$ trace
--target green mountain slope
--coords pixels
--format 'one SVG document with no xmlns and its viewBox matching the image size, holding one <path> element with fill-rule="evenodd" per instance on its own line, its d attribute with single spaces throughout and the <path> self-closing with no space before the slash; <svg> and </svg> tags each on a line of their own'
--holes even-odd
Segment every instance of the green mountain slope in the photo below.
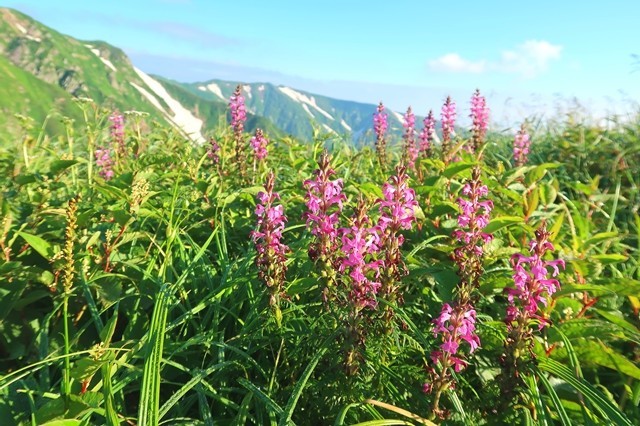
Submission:
<svg viewBox="0 0 640 426">
<path fill-rule="evenodd" d="M 196 141 L 203 142 L 207 133 L 228 122 L 228 100 L 238 82 L 215 80 L 199 83 L 181 83 L 149 75 L 136 68 L 122 50 L 101 41 L 81 41 L 60 33 L 15 10 L 0 7 L 0 110 L 4 113 L 0 120 L 0 137 L 15 137 L 19 131 L 19 124 L 13 113 L 33 117 L 38 123 L 53 110 L 72 118 L 81 119 L 79 107 L 73 102 L 73 97 L 88 97 L 107 109 L 125 111 L 134 110 L 149 113 L 152 119 L 168 122 Z M 242 85 L 249 115 L 245 130 L 251 132 L 260 127 L 273 136 L 286 134 L 308 141 L 316 131 L 339 134 L 359 143 L 373 143 L 372 117 L 377 105 L 340 100 L 267 83 L 255 83 Z M 400 114 L 389 111 L 390 132 L 395 133 L 397 141 L 402 130 Z M 51 120 L 46 130 L 54 134 L 62 128 L 58 120 Z"/>
<path fill-rule="evenodd" d="M 267 118 L 285 132 L 298 137 L 309 138 L 313 133 L 314 125 L 323 131 L 349 135 L 354 141 L 371 143 L 372 118 L 377 106 L 375 105 L 335 99 L 283 86 L 278 86 L 268 83 L 242 84 L 246 104 L 249 112 Z M 239 82 L 224 81 L 214 79 L 205 82 L 180 84 L 189 91 L 205 100 L 227 102 Z M 391 132 L 400 133 L 402 128 L 401 115 L 388 111 Z"/>
</svg>

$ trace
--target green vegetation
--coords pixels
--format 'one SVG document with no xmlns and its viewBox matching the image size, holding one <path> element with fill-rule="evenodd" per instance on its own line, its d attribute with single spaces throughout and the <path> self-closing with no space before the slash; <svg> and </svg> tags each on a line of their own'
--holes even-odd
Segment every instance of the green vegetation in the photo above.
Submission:
<svg viewBox="0 0 640 426">
<path fill-rule="evenodd" d="M 272 138 L 265 165 L 259 163 L 244 184 L 234 163 L 233 132 L 223 123 L 211 133 L 222 147 L 215 165 L 204 146 L 195 146 L 173 130 L 140 115 L 126 115 L 125 150 L 114 157 L 114 179 L 100 178 L 93 149 L 112 145 L 106 111 L 87 101 L 66 103 L 62 114 L 73 116 L 81 130 L 71 136 L 61 131 L 54 139 L 42 135 L 41 122 L 49 106 L 44 104 L 22 138 L 3 140 L 0 150 L 0 412 L 3 425 L 306 424 L 430 424 L 435 395 L 422 392 L 433 364 L 430 355 L 441 343 L 432 331 L 443 303 L 452 301 L 460 278 L 452 258 L 460 210 L 456 202 L 476 165 L 494 206 L 486 231 L 494 235 L 486 246 L 478 290 L 474 290 L 480 348 L 468 356 L 469 367 L 453 375 L 456 385 L 442 393 L 436 424 L 576 424 L 631 425 L 640 423 L 639 319 L 640 301 L 640 119 L 602 129 L 572 119 L 536 131 L 528 166 L 511 166 L 511 136 L 490 135 L 480 158 L 462 152 L 460 160 L 444 163 L 437 149 L 432 158 L 421 158 L 409 175 L 419 205 L 412 229 L 399 231 L 406 238 L 400 252 L 409 274 L 402 276 L 394 302 L 379 297 L 377 309 L 366 310 L 366 343 L 359 347 L 359 359 L 345 359 L 350 333 L 344 323 L 344 306 L 322 301 L 327 275 L 310 259 L 309 248 L 314 240 L 305 223 L 305 180 L 312 178 L 324 146 L 331 147 L 331 166 L 344 182 L 345 205 L 338 219 L 345 227 L 361 196 L 372 219 L 379 216 L 377 202 L 393 169 L 382 170 L 371 147 L 358 149 L 332 133 L 316 133 L 315 139 Z M 527 252 L 528 242 L 544 221 L 555 249 L 550 256 L 566 262 L 558 277 L 561 286 L 544 310 L 552 325 L 534 334 L 533 361 L 523 365 L 507 390 L 499 377 L 504 372 L 506 287 L 513 287 L 511 255 Z M 276 173 L 275 188 L 288 220 L 281 239 L 289 248 L 283 297 L 274 305 L 255 265 L 257 253 L 250 236 L 256 228 L 255 202 L 270 169 Z M 377 314 L 393 307 L 395 326 L 384 332 Z M 0 65 L 27 84 L 39 84 L 4 61 Z M 399 143 L 390 145 L 392 166 L 400 160 Z M 10 107 L 19 112 L 26 106 L 14 100 Z"/>
</svg>

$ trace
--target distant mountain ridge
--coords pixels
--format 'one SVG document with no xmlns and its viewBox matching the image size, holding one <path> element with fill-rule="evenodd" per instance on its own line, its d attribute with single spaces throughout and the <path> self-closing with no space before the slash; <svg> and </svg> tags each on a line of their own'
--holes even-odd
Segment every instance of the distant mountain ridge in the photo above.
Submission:
<svg viewBox="0 0 640 426">
<path fill-rule="evenodd" d="M 227 102 L 237 85 L 241 85 L 248 111 L 256 115 L 262 116 L 268 119 L 285 132 L 303 138 L 310 138 L 315 125 L 322 131 L 344 134 L 348 134 L 356 141 L 361 140 L 372 127 L 372 118 L 377 106 L 375 105 L 336 99 L 266 82 L 256 83 L 242 83 L 213 79 L 204 82 L 188 83 L 175 83 L 201 98 L 216 102 L 222 101 Z M 389 123 L 391 128 L 397 130 L 402 128 L 402 116 L 394 112 L 389 112 Z"/>
<path fill-rule="evenodd" d="M 194 141 L 203 142 L 206 134 L 227 121 L 229 99 L 237 84 L 241 84 L 249 113 L 246 128 L 249 132 L 261 127 L 271 134 L 287 134 L 308 141 L 316 131 L 346 135 L 356 142 L 372 143 L 372 119 L 376 105 L 336 99 L 270 83 L 242 83 L 214 79 L 196 83 L 180 83 L 158 76 L 151 76 L 136 68 L 122 50 L 101 41 L 81 41 L 53 30 L 24 14 L 10 8 L 0 8 L 0 137 L 15 137 L 20 132 L 20 119 L 13 116 L 18 113 L 42 122 L 50 111 L 55 110 L 77 121 L 82 119 L 81 111 L 73 100 L 80 97 L 91 99 L 101 106 L 122 111 L 134 110 L 148 113 L 153 119 L 166 121 Z M 402 115 L 389 111 L 390 130 L 399 133 L 402 129 Z M 58 134 L 63 128 L 59 120 L 48 120 L 47 130 Z"/>
</svg>

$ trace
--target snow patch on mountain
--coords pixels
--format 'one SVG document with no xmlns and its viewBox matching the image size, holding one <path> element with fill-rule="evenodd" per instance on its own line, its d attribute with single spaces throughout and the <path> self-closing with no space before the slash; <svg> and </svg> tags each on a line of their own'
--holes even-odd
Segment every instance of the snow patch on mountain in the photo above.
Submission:
<svg viewBox="0 0 640 426">
<path fill-rule="evenodd" d="M 315 118 L 315 117 L 311 111 L 309 109 L 307 105 L 308 104 L 302 104 L 303 109 L 313 118 Z"/>
<path fill-rule="evenodd" d="M 329 119 L 334 120 L 333 116 L 318 106 L 314 97 L 309 97 L 288 87 L 281 86 L 277 88 L 281 91 L 281 92 L 295 101 L 303 104 L 303 108 L 305 104 L 310 106 Z"/>
<path fill-rule="evenodd" d="M 251 89 L 252 89 L 250 85 L 243 85 L 242 88 L 246 94 L 248 98 L 252 98 L 252 96 Z"/>
<path fill-rule="evenodd" d="M 167 104 L 173 113 L 171 120 L 177 127 L 181 129 L 194 141 L 201 144 L 205 142 L 201 132 L 203 121 L 195 116 L 170 95 L 160 83 L 139 69 L 134 67 L 135 72 L 150 89 Z"/>
<path fill-rule="evenodd" d="M 27 34 L 27 32 L 26 28 L 19 23 L 16 22 L 15 24 L 19 31 L 23 33 L 23 34 Z"/>
<path fill-rule="evenodd" d="M 202 86 L 198 86 L 198 89 L 202 91 L 205 91 L 206 93 L 207 89 L 206 87 L 201 85 Z"/>
<path fill-rule="evenodd" d="M 334 130 L 326 124 L 323 123 L 323 126 L 328 133 L 336 133 L 335 130 Z"/>
<path fill-rule="evenodd" d="M 402 124 L 404 124 L 404 118 L 400 113 L 393 111 L 391 111 L 392 115 Z"/>
<path fill-rule="evenodd" d="M 111 63 L 111 61 L 101 56 L 100 53 L 99 49 L 95 48 L 91 45 L 89 44 L 85 44 L 85 46 L 101 60 L 104 64 L 115 72 L 116 71 L 117 71 L 116 67 Z"/>
<path fill-rule="evenodd" d="M 213 93 L 222 99 L 225 100 L 225 98 L 219 86 L 215 83 L 211 83 L 206 86 L 206 87 L 209 91 Z"/>
<path fill-rule="evenodd" d="M 352 128 L 346 123 L 344 119 L 341 119 L 341 124 L 346 130 L 351 131 L 352 131 Z"/>
<path fill-rule="evenodd" d="M 129 83 L 135 88 L 150 102 L 158 109 L 166 115 L 168 116 L 168 114 L 156 98 L 144 88 L 140 86 L 133 82 Z"/>
<path fill-rule="evenodd" d="M 258 86 L 257 90 L 261 92 L 265 90 L 265 85 L 261 84 L 263 85 Z"/>
</svg>

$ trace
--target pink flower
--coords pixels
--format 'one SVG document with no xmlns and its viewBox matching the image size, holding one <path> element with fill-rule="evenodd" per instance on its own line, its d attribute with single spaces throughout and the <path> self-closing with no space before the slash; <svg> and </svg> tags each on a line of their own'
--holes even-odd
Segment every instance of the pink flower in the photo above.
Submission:
<svg viewBox="0 0 640 426">
<path fill-rule="evenodd" d="M 380 238 L 376 229 L 369 226 L 369 219 L 366 213 L 364 203 L 361 202 L 352 218 L 350 227 L 340 229 L 342 248 L 344 255 L 340 260 L 339 270 L 343 273 L 348 270 L 351 283 L 349 294 L 349 299 L 356 312 L 366 307 L 374 309 L 377 305 L 376 296 L 381 284 L 374 278 L 379 276 L 380 262 L 375 260 L 374 256 L 380 249 Z"/>
<path fill-rule="evenodd" d="M 330 164 L 330 156 L 325 149 L 318 161 L 319 168 L 314 171 L 315 178 L 304 181 L 303 186 L 307 189 L 306 200 L 307 211 L 303 216 L 306 220 L 307 227 L 317 239 L 312 251 L 317 255 L 328 255 L 335 250 L 335 241 L 337 237 L 337 227 L 339 220 L 339 214 L 342 210 L 343 202 L 347 197 L 342 193 L 343 179 L 330 180 L 335 173 Z"/>
<path fill-rule="evenodd" d="M 451 139 L 451 134 L 453 133 L 455 124 L 456 116 L 456 104 L 452 101 L 450 95 L 446 100 L 442 108 L 441 115 L 441 121 L 442 131 L 443 143 L 448 143 Z"/>
<path fill-rule="evenodd" d="M 388 128 L 388 115 L 384 112 L 385 108 L 382 102 L 380 102 L 378 108 L 377 106 L 377 111 L 374 115 L 374 129 L 376 136 L 377 140 L 384 140 L 386 132 Z"/>
<path fill-rule="evenodd" d="M 406 165 L 411 169 L 415 168 L 415 164 L 418 154 L 415 142 L 415 115 L 412 111 L 411 107 L 409 107 L 404 116 L 403 126 L 405 129 L 404 138 L 404 151 L 403 155 Z"/>
<path fill-rule="evenodd" d="M 391 228 L 392 232 L 396 232 L 401 229 L 410 230 L 415 219 L 415 210 L 419 204 L 416 200 L 415 192 L 408 184 L 408 176 L 404 167 L 398 167 L 396 170 L 396 175 L 391 177 L 388 182 L 384 183 L 382 189 L 384 198 L 379 201 L 379 207 L 381 216 L 378 223 L 379 227 L 383 230 Z"/>
<path fill-rule="evenodd" d="M 113 161 L 111 157 L 111 151 L 107 148 L 97 148 L 95 152 L 96 166 L 100 169 L 98 174 L 106 180 L 111 180 L 114 176 L 113 165 Z"/>
<path fill-rule="evenodd" d="M 526 123 L 523 123 L 521 126 L 514 139 L 513 150 L 513 155 L 516 166 L 522 166 L 527 163 L 530 146 L 530 137 L 526 130 Z"/>
<path fill-rule="evenodd" d="M 423 128 L 419 136 L 420 140 L 420 145 L 419 150 L 423 155 L 428 156 L 430 154 L 435 133 L 435 118 L 431 109 L 423 121 Z"/>
<path fill-rule="evenodd" d="M 385 108 L 382 102 L 380 102 L 376 112 L 373 119 L 374 125 L 374 131 L 376 135 L 376 142 L 375 142 L 378 159 L 383 168 L 386 164 L 386 143 L 385 136 L 388 126 L 387 114 L 384 112 Z"/>
<path fill-rule="evenodd" d="M 124 122 L 124 116 L 117 111 L 114 111 L 109 117 L 110 122 L 111 120 L 110 133 L 113 148 L 123 156 L 126 150 L 125 145 Z"/>
<path fill-rule="evenodd" d="M 268 141 L 264 135 L 263 131 L 261 129 L 257 129 L 254 137 L 250 140 L 250 144 L 254 151 L 255 158 L 259 161 L 263 160 L 267 157 L 268 153 L 267 149 Z"/>
<path fill-rule="evenodd" d="M 471 101 L 471 112 L 470 116 L 473 122 L 472 127 L 473 139 L 472 152 L 477 152 L 484 141 L 488 126 L 489 114 L 489 110 L 487 106 L 485 97 L 480 95 L 480 91 L 476 90 L 473 95 Z"/>
<path fill-rule="evenodd" d="M 211 159 L 213 164 L 218 164 L 220 159 L 219 156 L 220 149 L 221 149 L 219 145 L 213 137 L 211 137 L 209 141 L 210 143 L 207 153 L 208 158 Z"/>
<path fill-rule="evenodd" d="M 548 320 L 539 313 L 541 306 L 547 306 L 549 297 L 553 295 L 560 287 L 559 281 L 555 278 L 559 273 L 559 267 L 565 268 L 564 260 L 543 260 L 545 253 L 554 250 L 552 243 L 548 240 L 549 234 L 544 225 L 539 229 L 535 231 L 535 239 L 530 242 L 530 250 L 531 256 L 525 256 L 521 254 L 512 255 L 511 261 L 514 271 L 513 278 L 515 287 L 504 289 L 508 296 L 509 304 L 505 321 L 510 329 L 514 326 L 514 322 L 520 318 L 524 321 L 518 321 L 518 325 L 523 322 L 527 322 L 534 318 L 539 321 L 539 328 L 543 328 L 548 324 Z"/>
<path fill-rule="evenodd" d="M 241 87 L 239 84 L 231 96 L 229 101 L 229 105 L 231 113 L 231 124 L 234 130 L 240 128 L 242 132 L 242 130 L 247 117 L 246 114 L 245 100 L 241 93 Z"/>
<path fill-rule="evenodd" d="M 254 243 L 257 252 L 256 261 L 259 277 L 271 291 L 270 304 L 274 305 L 284 292 L 283 288 L 286 270 L 286 254 L 290 249 L 281 242 L 283 229 L 287 220 L 282 205 L 275 205 L 276 201 L 280 199 L 279 193 L 274 192 L 275 177 L 273 171 L 269 171 L 264 188 L 266 190 L 257 194 L 258 203 L 255 211 L 257 222 L 256 230 L 252 231 L 250 235 Z"/>
</svg>

